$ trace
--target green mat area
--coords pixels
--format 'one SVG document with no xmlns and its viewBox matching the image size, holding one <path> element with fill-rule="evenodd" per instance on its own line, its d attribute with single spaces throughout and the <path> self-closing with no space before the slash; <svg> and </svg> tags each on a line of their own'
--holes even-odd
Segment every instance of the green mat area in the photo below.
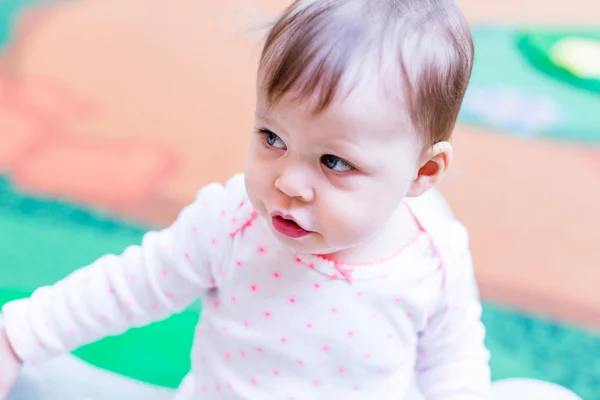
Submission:
<svg viewBox="0 0 600 400">
<path fill-rule="evenodd" d="M 2 0 L 0 3 L 0 51 L 10 41 L 17 15 L 33 5 L 43 5 L 57 0 Z"/>
<path fill-rule="evenodd" d="M 89 211 L 72 204 L 52 200 L 33 198 L 16 190 L 7 179 L 0 179 L 0 303 L 28 294 L 37 286 L 50 283 L 79 267 L 108 252 L 119 253 L 128 245 L 139 243 L 145 228 L 113 219 L 106 215 Z M 492 305 L 485 304 L 484 321 L 488 330 L 488 346 L 492 353 L 493 379 L 512 377 L 530 377 L 558 383 L 573 390 L 586 400 L 598 398 L 600 391 L 600 337 L 578 328 L 566 326 Z M 183 313 L 147 327 L 133 330 L 121 336 L 109 338 L 79 350 L 74 354 L 95 365 L 143 381 L 174 388 L 189 368 L 189 357 L 193 328 L 198 319 L 199 305 L 195 304 Z M 172 339 L 166 341 L 161 339 L 167 336 Z"/>
<path fill-rule="evenodd" d="M 461 122 L 479 126 L 521 137 L 539 137 L 587 143 L 600 143 L 600 119 L 596 116 L 600 107 L 600 80 L 578 78 L 551 60 L 551 53 L 555 45 L 566 39 L 585 39 L 589 41 L 600 41 L 600 29 L 549 29 L 500 26 L 473 27 L 473 34 L 476 54 L 472 77 L 459 118 Z"/>
<path fill-rule="evenodd" d="M 571 86 L 600 96 L 600 71 L 596 68 L 600 62 L 600 30 L 583 30 L 575 31 L 547 30 L 545 31 L 523 32 L 518 35 L 517 46 L 521 53 L 530 64 L 541 72 L 554 79 Z"/>
</svg>

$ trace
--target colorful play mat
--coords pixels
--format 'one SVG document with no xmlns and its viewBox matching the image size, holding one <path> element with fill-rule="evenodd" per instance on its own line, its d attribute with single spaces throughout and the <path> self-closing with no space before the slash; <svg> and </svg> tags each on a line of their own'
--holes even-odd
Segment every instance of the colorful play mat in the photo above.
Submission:
<svg viewBox="0 0 600 400">
<path fill-rule="evenodd" d="M 0 178 L 0 257 L 2 264 L 0 271 L 0 304 L 28 294 L 38 286 L 52 283 L 66 274 L 108 252 L 119 253 L 128 245 L 140 242 L 145 228 L 117 220 L 64 202 L 31 197 L 15 189 L 7 179 Z M 488 346 L 492 353 L 493 379 L 512 377 L 531 377 L 557 383 L 574 391 L 584 399 L 593 399 L 600 391 L 600 338 L 577 328 L 562 325 L 512 310 L 485 304 L 484 321 L 488 330 Z M 189 368 L 189 355 L 193 331 L 201 308 L 197 303 L 184 312 L 161 322 L 133 330 L 121 336 L 109 338 L 75 351 L 77 356 L 93 365 L 139 381 L 167 387 L 176 387 Z"/>
<path fill-rule="evenodd" d="M 584 31 L 525 30 L 508 27 L 474 28 L 477 55 L 472 80 L 461 115 L 461 122 L 478 125 L 518 136 L 550 138 L 583 142 L 600 142 L 600 76 L 600 32 Z M 16 189 L 7 177 L 0 175 L 0 304 L 29 294 L 38 286 L 51 283 L 108 252 L 119 253 L 128 245 L 139 243 L 144 232 L 151 227 L 141 226 L 63 201 L 33 197 Z M 586 400 L 599 399 L 600 387 L 600 337 L 580 328 L 557 323 L 535 316 L 485 303 L 483 320 L 488 329 L 487 343 L 492 355 L 493 378 L 528 377 L 557 383 L 570 389 Z M 95 366 L 134 380 L 171 388 L 176 387 L 189 368 L 189 356 L 193 330 L 202 307 L 195 303 L 189 309 L 164 321 L 92 344 L 76 351 L 75 355 Z M 40 0 L 0 0 L 0 53 L 10 40 L 17 13 L 30 4 L 48 3 Z"/>
<path fill-rule="evenodd" d="M 460 116 L 461 122 L 523 137 L 538 137 L 587 143 L 600 141 L 600 119 L 597 114 L 600 109 L 600 30 L 582 30 L 523 29 L 504 27 L 478 27 L 473 30 L 476 53 L 476 60 L 471 81 Z"/>
</svg>

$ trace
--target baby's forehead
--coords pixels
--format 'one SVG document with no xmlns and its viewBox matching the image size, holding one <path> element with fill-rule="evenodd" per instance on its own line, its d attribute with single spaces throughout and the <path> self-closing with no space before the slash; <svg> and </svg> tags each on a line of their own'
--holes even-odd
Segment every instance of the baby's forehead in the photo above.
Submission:
<svg viewBox="0 0 600 400">
<path fill-rule="evenodd" d="M 362 57 L 355 56 L 348 59 L 346 64 L 339 71 L 339 78 L 335 79 L 329 72 L 317 77 L 311 74 L 317 71 L 307 71 L 302 69 L 295 71 L 298 75 L 293 84 L 282 90 L 272 90 L 272 65 L 264 64 L 258 69 L 257 81 L 258 99 L 268 107 L 274 103 L 317 117 L 325 116 L 342 118 L 357 124 L 372 126 L 405 125 L 410 123 L 410 109 L 406 82 L 400 72 L 397 61 L 390 57 L 376 57 L 377 51 L 373 50 L 363 53 Z M 326 102 L 322 101 L 326 97 L 331 99 Z M 312 75 L 316 81 L 310 80 Z"/>
<path fill-rule="evenodd" d="M 329 107 L 323 111 L 323 115 L 342 124 L 365 128 L 370 130 L 395 131 L 409 123 L 408 110 L 401 101 L 389 98 L 381 91 L 376 89 L 372 86 L 359 85 L 355 87 L 345 96 L 335 99 Z"/>
</svg>

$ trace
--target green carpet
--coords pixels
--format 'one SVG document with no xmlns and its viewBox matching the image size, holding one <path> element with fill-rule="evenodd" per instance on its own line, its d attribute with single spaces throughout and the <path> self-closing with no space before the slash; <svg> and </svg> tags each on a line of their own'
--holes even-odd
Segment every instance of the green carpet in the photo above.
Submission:
<svg viewBox="0 0 600 400">
<path fill-rule="evenodd" d="M 28 294 L 37 286 L 50 283 L 107 252 L 120 253 L 127 245 L 139 243 L 145 228 L 113 219 L 103 214 L 91 212 L 71 204 L 45 199 L 37 199 L 16 191 L 6 179 L 0 178 L 0 257 L 2 268 L 0 272 L 0 303 Z M 600 337 L 585 331 L 495 306 L 485 304 L 484 322 L 488 330 L 488 346 L 492 353 L 493 379 L 512 377 L 530 377 L 558 383 L 573 390 L 586 400 L 594 399 L 600 391 Z M 165 321 L 143 328 L 133 330 L 124 335 L 110 338 L 78 350 L 76 355 L 97 366 L 143 381 L 174 388 L 189 368 L 189 354 L 193 329 L 198 318 L 199 304 L 195 305 L 188 310 Z M 181 338 L 177 340 L 162 341 L 165 336 Z"/>
</svg>

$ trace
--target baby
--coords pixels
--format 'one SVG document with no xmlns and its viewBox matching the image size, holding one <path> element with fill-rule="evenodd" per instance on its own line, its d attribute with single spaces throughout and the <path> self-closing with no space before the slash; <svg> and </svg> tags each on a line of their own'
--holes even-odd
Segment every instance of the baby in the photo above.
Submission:
<svg viewBox="0 0 600 400">
<path fill-rule="evenodd" d="M 183 210 L 173 226 L 146 234 L 140 246 L 131 246 L 120 255 L 107 255 L 54 285 L 39 289 L 30 297 L 3 306 L 4 329 L 0 332 L 0 399 L 4 399 L 22 365 L 46 361 L 88 343 L 166 318 L 186 307 L 200 297 L 205 307 L 195 332 L 191 371 L 176 395 L 178 399 L 413 399 L 462 400 L 491 398 L 490 371 L 466 230 L 453 217 L 435 186 L 447 172 L 452 160 L 451 136 L 472 69 L 473 46 L 467 22 L 451 0 L 297 0 L 281 14 L 267 36 L 258 70 L 256 118 L 244 174 L 233 176 L 225 185 L 211 184 L 199 190 L 196 201 Z"/>
</svg>

